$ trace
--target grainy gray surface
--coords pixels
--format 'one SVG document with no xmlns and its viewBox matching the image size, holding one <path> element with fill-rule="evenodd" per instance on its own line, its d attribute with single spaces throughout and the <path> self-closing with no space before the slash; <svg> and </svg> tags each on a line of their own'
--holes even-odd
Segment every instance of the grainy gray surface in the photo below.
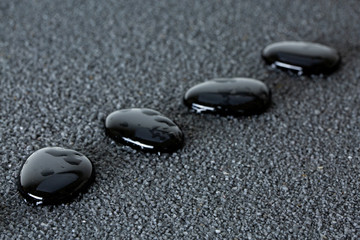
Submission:
<svg viewBox="0 0 360 240">
<path fill-rule="evenodd" d="M 74 239 L 104 238 L 140 239 L 360 239 L 360 209 L 359 205 L 360 175 L 359 151 L 360 141 L 360 41 L 360 1 L 310 0 L 299 1 L 285 0 L 157 1 L 136 0 L 106 1 L 31 0 L 27 1 L 0 0 L 0 158 L 0 239 L 25 239 L 29 238 Z M 16 189 L 16 180 L 21 164 L 34 151 L 45 146 L 62 146 L 82 152 L 93 161 L 97 169 L 96 180 L 88 192 L 69 204 L 52 207 L 33 207 L 23 202 Z M 272 90 L 274 103 L 269 111 L 259 116 L 238 118 L 191 114 L 182 104 L 181 99 L 185 91 L 193 85 L 215 77 L 251 77 L 264 81 Z M 155 109 L 177 122 L 183 129 L 186 139 L 184 148 L 172 154 L 145 154 L 114 143 L 104 135 L 104 119 L 111 111 L 130 107 L 146 107 Z M 302 40 L 322 43 L 338 49 L 343 59 L 342 67 L 330 76 L 300 77 L 267 68 L 260 57 L 260 50 L 270 43 L 282 40 Z"/>
</svg>

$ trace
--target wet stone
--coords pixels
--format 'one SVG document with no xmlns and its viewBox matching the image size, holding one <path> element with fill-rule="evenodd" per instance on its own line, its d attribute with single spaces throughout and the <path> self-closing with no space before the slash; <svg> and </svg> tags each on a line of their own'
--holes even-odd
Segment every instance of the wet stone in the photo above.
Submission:
<svg viewBox="0 0 360 240">
<path fill-rule="evenodd" d="M 18 185 L 19 191 L 26 201 L 37 205 L 44 204 L 60 204 L 68 201 L 87 188 L 94 178 L 94 167 L 90 160 L 82 154 L 73 150 L 66 149 L 58 147 L 47 147 L 34 152 L 25 162 L 20 171 Z"/>
<path fill-rule="evenodd" d="M 132 109 L 125 109 L 113 112 L 106 117 L 105 126 L 107 135 L 117 142 L 133 147 L 133 148 L 151 152 L 171 152 L 175 151 L 181 147 L 183 143 L 183 134 L 180 128 L 172 121 L 158 112 L 147 108 L 134 108 Z"/>
<path fill-rule="evenodd" d="M 267 86 L 262 82 L 258 80 L 247 78 L 230 78 L 226 79 L 215 79 L 198 84 L 191 88 L 185 93 L 184 100 L 185 105 L 197 113 L 211 113 L 225 115 L 248 115 L 259 114 L 265 111 L 269 106 L 271 102 L 271 93 Z"/>
<path fill-rule="evenodd" d="M 306 42 L 286 41 L 274 43 L 264 48 L 262 52 L 262 57 L 266 63 L 276 68 L 297 72 L 299 75 L 304 74 L 310 75 L 313 74 L 329 74 L 338 68 L 341 58 L 338 52 L 334 49 L 330 47 L 316 43 Z"/>
</svg>

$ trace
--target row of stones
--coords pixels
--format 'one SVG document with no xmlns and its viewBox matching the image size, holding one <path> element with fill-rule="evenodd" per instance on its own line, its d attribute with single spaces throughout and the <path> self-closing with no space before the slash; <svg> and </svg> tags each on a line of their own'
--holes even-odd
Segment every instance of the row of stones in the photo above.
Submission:
<svg viewBox="0 0 360 240">
<path fill-rule="evenodd" d="M 94 166 L 87 157 L 77 151 L 56 147 L 47 147 L 34 152 L 25 162 L 20 171 L 18 183 L 19 193 L 29 202 L 37 204 L 56 204 L 66 202 L 88 187 L 94 178 Z M 248 78 L 231 78 L 229 79 L 215 79 L 201 83 L 189 89 L 184 96 L 184 104 L 197 113 L 212 113 L 224 115 L 251 115 L 261 113 L 267 109 L 271 102 L 271 93 L 268 87 L 261 81 Z M 183 145 L 184 139 L 183 131 L 173 121 L 156 111 L 145 108 L 134 108 L 115 111 L 106 118 L 105 127 L 107 135 L 117 142 L 125 144 L 137 149 L 155 152 L 174 152 Z M 298 74 L 310 74 L 329 73 L 335 70 L 340 62 L 340 56 L 336 50 L 320 44 L 300 42 L 282 42 L 271 44 L 262 51 L 262 57 L 266 62 L 274 67 L 298 72 Z"/>
</svg>

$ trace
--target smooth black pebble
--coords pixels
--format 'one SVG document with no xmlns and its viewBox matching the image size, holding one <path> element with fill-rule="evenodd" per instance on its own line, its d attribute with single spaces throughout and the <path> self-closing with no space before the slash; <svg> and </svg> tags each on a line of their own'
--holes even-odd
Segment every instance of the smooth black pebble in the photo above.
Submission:
<svg viewBox="0 0 360 240">
<path fill-rule="evenodd" d="M 277 68 L 289 70 L 297 72 L 299 75 L 304 74 L 310 75 L 311 74 L 328 74 L 332 72 L 338 68 L 341 58 L 338 52 L 334 49 L 330 47 L 316 43 L 307 42 L 287 41 L 280 42 L 274 43 L 264 48 L 262 52 L 262 57 L 266 63 L 271 65 Z"/>
<path fill-rule="evenodd" d="M 113 112 L 107 116 L 105 123 L 106 133 L 109 136 L 117 142 L 131 146 L 134 148 L 152 152 L 173 152 L 180 148 L 183 144 L 184 138 L 181 129 L 172 121 L 158 112 L 147 108 L 133 108 L 131 109 L 125 109 Z"/>
<path fill-rule="evenodd" d="M 94 179 L 94 167 L 90 160 L 85 156 L 77 151 L 56 147 L 47 147 L 34 152 L 25 162 L 20 171 L 18 185 L 19 191 L 26 201 L 37 205 L 44 204 L 59 204 L 68 201 L 87 188 Z"/>
<path fill-rule="evenodd" d="M 271 102 L 271 93 L 268 87 L 262 82 L 258 80 L 247 78 L 229 78 L 227 79 L 214 79 L 194 86 L 187 91 L 184 97 L 184 104 L 198 113 L 212 113 L 224 115 L 250 115 L 262 113 L 264 111 L 268 108 Z"/>
</svg>

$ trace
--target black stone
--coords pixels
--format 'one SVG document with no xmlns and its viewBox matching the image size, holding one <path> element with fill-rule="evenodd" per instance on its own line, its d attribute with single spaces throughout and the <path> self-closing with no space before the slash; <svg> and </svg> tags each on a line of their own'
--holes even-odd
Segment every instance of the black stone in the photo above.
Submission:
<svg viewBox="0 0 360 240">
<path fill-rule="evenodd" d="M 224 115 L 250 115 L 262 113 L 264 111 L 268 108 L 271 102 L 271 93 L 267 86 L 262 82 L 258 80 L 247 78 L 230 78 L 228 79 L 214 79 L 194 86 L 187 91 L 184 97 L 184 104 L 198 113 L 212 113 Z"/>
<path fill-rule="evenodd" d="M 19 191 L 26 201 L 37 205 L 56 204 L 67 202 L 77 195 L 80 192 L 84 191 L 90 184 L 94 178 L 94 167 L 90 160 L 82 154 L 73 150 L 66 149 L 58 147 L 47 147 L 34 152 L 25 162 L 21 169 L 19 176 L 18 187 Z"/>
<path fill-rule="evenodd" d="M 328 74 L 336 70 L 339 65 L 341 57 L 338 52 L 334 49 L 327 46 L 315 43 L 305 42 L 286 41 L 274 43 L 270 45 L 263 49 L 262 53 L 262 57 L 266 63 L 271 65 L 276 68 L 289 70 L 297 72 L 299 75 L 304 74 L 310 75 L 311 74 Z"/>
<path fill-rule="evenodd" d="M 147 108 L 135 108 L 131 109 L 125 109 L 113 112 L 106 118 L 105 125 L 107 135 L 109 136 L 117 142 L 125 144 L 137 149 L 152 152 L 171 152 L 175 151 L 181 147 L 183 143 L 183 134 L 180 128 L 175 123 L 158 112 Z"/>
</svg>

